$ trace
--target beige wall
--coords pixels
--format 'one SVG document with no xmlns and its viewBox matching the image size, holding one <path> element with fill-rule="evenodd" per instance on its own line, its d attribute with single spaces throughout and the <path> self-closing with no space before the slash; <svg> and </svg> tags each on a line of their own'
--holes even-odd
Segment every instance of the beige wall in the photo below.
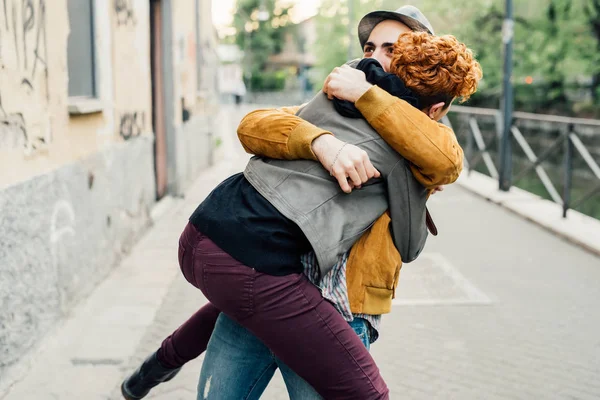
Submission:
<svg viewBox="0 0 600 400">
<path fill-rule="evenodd" d="M 114 83 L 113 87 L 114 93 L 115 122 L 113 131 L 114 135 L 126 139 L 140 135 L 152 133 L 152 109 L 150 47 L 150 2 L 146 0 L 129 0 L 130 9 L 117 12 L 113 6 L 113 2 L 107 2 L 111 13 L 111 24 L 113 36 L 112 56 L 113 74 Z"/>
<path fill-rule="evenodd" d="M 183 98 L 187 109 L 193 111 L 196 107 L 197 98 L 196 39 L 196 9 L 195 0 L 189 0 L 187 1 L 179 1 L 173 3 L 173 36 L 174 74 L 174 85 L 176 103 L 175 110 L 175 126 L 180 126 L 182 122 L 181 116 L 182 112 L 181 102 Z"/>
<path fill-rule="evenodd" d="M 155 150 L 152 138 L 152 94 L 150 48 L 150 0 L 73 0 L 73 5 L 93 4 L 93 12 L 79 17 L 87 18 L 69 26 L 68 0 L 0 0 L 0 270 L 0 292 L 6 294 L 0 313 L 0 342 L 0 376 L 7 376 L 6 370 L 26 371 L 27 352 L 39 344 L 42 337 L 101 281 L 127 252 L 151 223 L 151 210 L 157 201 L 157 186 L 154 168 Z M 167 12 L 164 36 L 173 39 L 165 54 L 173 55 L 165 64 L 165 100 L 175 97 L 170 104 L 164 104 L 165 114 L 174 121 L 165 121 L 167 168 L 169 195 L 182 193 L 212 161 L 213 117 L 217 113 L 203 109 L 182 126 L 180 111 L 174 115 L 173 109 L 180 106 L 180 97 L 185 96 L 192 107 L 196 104 L 195 0 L 161 0 Z M 82 69 L 68 71 L 68 41 L 71 28 L 85 27 L 93 15 L 94 71 Z M 68 98 L 69 76 L 94 79 L 94 99 Z M 8 382 L 0 381 L 0 392 L 20 378 L 18 371 Z M 173 45 L 182 37 L 184 45 L 179 53 Z M 83 54 L 71 54 L 81 64 Z M 181 129 L 173 129 L 176 120 Z"/>
<path fill-rule="evenodd" d="M 68 120 L 67 108 L 66 43 L 68 32 L 66 0 L 53 0 L 52 7 L 44 6 L 44 1 L 32 1 L 32 7 L 23 7 L 23 2 L 6 0 L 6 14 L 0 6 L 0 182 L 2 186 L 56 165 L 59 162 L 51 157 L 52 146 L 64 131 Z M 49 21 L 61 21 L 51 25 Z"/>
<path fill-rule="evenodd" d="M 0 8 L 0 188 L 52 170 L 64 164 L 75 161 L 114 143 L 140 135 L 152 135 L 152 107 L 150 51 L 150 2 L 146 0 L 128 0 L 119 3 L 127 9 L 117 9 L 114 1 L 95 1 L 95 18 L 96 76 L 99 99 L 104 106 L 100 112 L 82 115 L 69 115 L 67 52 L 69 21 L 66 0 L 33 0 L 33 9 L 24 8 L 21 0 L 6 0 L 7 14 Z M 196 8 L 194 0 L 172 0 L 173 14 L 173 58 L 175 110 L 175 126 L 181 126 L 181 98 L 185 99 L 186 106 L 192 113 L 199 112 L 196 57 Z M 211 41 L 210 1 L 201 1 L 202 31 L 206 41 Z"/>
<path fill-rule="evenodd" d="M 218 35 L 212 23 L 212 1 L 200 1 L 200 42 L 199 46 L 202 56 L 202 63 L 200 66 L 200 82 L 199 105 L 205 113 L 213 114 L 216 110 L 217 101 L 210 96 L 217 95 L 219 78 L 218 70 L 221 66 L 217 52 L 218 42 Z"/>
</svg>

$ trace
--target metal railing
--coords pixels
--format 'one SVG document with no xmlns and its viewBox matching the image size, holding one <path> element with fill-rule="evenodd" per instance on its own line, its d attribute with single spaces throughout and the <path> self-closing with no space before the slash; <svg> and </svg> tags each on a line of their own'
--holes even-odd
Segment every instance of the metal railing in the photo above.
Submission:
<svg viewBox="0 0 600 400">
<path fill-rule="evenodd" d="M 588 136 L 596 136 L 600 139 L 600 121 L 596 120 L 516 112 L 513 115 L 513 122 L 510 130 L 512 137 L 510 144 L 514 149 L 516 144 L 523 153 L 526 165 L 520 171 L 516 171 L 509 181 L 509 186 L 523 178 L 534 171 L 551 199 L 562 207 L 565 218 L 569 209 L 578 207 L 600 193 L 600 167 L 582 140 L 579 130 L 596 131 L 584 133 Z M 460 132 L 455 133 L 466 135 L 465 152 L 465 167 L 470 172 L 483 163 L 488 173 L 492 178 L 497 179 L 503 175 L 495 163 L 490 147 L 499 148 L 500 136 L 503 129 L 502 115 L 500 110 L 458 106 L 454 106 L 451 110 L 452 115 L 457 113 L 467 127 Z M 518 125 L 525 122 L 552 126 L 554 131 L 559 131 L 560 135 L 544 145 L 545 149 L 537 155 L 529 144 Z M 574 167 L 573 163 L 577 153 L 592 173 L 594 183 L 587 187 L 583 194 L 572 200 Z M 562 194 L 557 188 L 542 164 L 546 162 L 551 158 L 555 159 L 562 158 Z M 495 135 L 487 139 L 480 129 L 478 118 L 494 119 Z M 443 121 L 447 126 L 453 127 L 447 115 Z M 508 167 L 514 171 L 514 158 Z"/>
</svg>

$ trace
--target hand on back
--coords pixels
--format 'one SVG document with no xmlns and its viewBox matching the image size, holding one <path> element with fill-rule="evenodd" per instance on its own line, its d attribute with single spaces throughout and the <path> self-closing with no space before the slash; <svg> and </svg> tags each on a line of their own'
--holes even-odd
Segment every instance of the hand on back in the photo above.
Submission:
<svg viewBox="0 0 600 400">
<path fill-rule="evenodd" d="M 329 134 L 325 134 L 314 140 L 312 146 L 313 151 L 323 166 L 331 175 L 335 177 L 343 191 L 347 193 L 351 192 L 353 188 L 359 188 L 370 179 L 380 177 L 380 173 L 372 164 L 366 152 L 362 149 L 354 145 L 343 142 Z"/>
</svg>

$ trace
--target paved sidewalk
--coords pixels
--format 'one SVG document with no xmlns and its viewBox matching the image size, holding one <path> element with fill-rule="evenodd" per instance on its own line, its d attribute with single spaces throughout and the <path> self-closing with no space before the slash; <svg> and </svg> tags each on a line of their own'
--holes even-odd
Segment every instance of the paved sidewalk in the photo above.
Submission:
<svg viewBox="0 0 600 400">
<path fill-rule="evenodd" d="M 415 262 L 404 266 L 392 314 L 384 317 L 381 338 L 371 349 L 392 392 L 391 398 L 413 400 L 446 399 L 600 399 L 600 259 L 514 214 L 458 186 L 453 186 L 431 198 L 430 209 L 441 234 L 430 239 L 422 256 Z M 118 388 L 121 380 L 174 329 L 205 302 L 199 291 L 187 284 L 178 270 L 175 251 L 178 236 L 192 210 L 218 182 L 241 167 L 246 160 L 230 134 L 225 141 L 224 152 L 228 158 L 200 177 L 183 199 L 173 201 L 157 223 L 134 249 L 132 253 L 74 314 L 64 325 L 51 334 L 33 363 L 31 372 L 3 398 L 9 400 L 48 399 L 120 399 Z M 157 388 L 148 399 L 194 399 L 201 363 L 200 359 L 188 364 L 176 379 Z M 280 378 L 276 378 L 263 397 L 267 399 L 288 399 Z M 228 118 L 233 126 L 238 115 Z"/>
<path fill-rule="evenodd" d="M 591 217 L 574 210 L 568 210 L 568 218 L 563 218 L 562 206 L 553 201 L 544 199 L 539 196 L 514 186 L 507 192 L 503 192 L 498 189 L 498 181 L 476 171 L 464 171 L 457 182 L 458 185 L 463 187 L 487 200 L 500 205 L 525 219 L 532 221 L 556 235 L 585 249 L 600 256 L 600 220 Z"/>
</svg>

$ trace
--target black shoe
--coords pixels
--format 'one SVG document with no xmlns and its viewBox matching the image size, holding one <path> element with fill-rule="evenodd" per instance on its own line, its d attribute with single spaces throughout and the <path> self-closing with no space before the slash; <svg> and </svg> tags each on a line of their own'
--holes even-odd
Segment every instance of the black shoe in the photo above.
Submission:
<svg viewBox="0 0 600 400">
<path fill-rule="evenodd" d="M 147 358 L 137 370 L 122 383 L 121 387 L 121 391 L 125 399 L 130 400 L 138 400 L 144 398 L 150 391 L 154 387 L 163 382 L 167 382 L 177 375 L 181 368 L 177 368 L 173 369 L 162 366 L 158 360 L 156 351 Z"/>
</svg>

